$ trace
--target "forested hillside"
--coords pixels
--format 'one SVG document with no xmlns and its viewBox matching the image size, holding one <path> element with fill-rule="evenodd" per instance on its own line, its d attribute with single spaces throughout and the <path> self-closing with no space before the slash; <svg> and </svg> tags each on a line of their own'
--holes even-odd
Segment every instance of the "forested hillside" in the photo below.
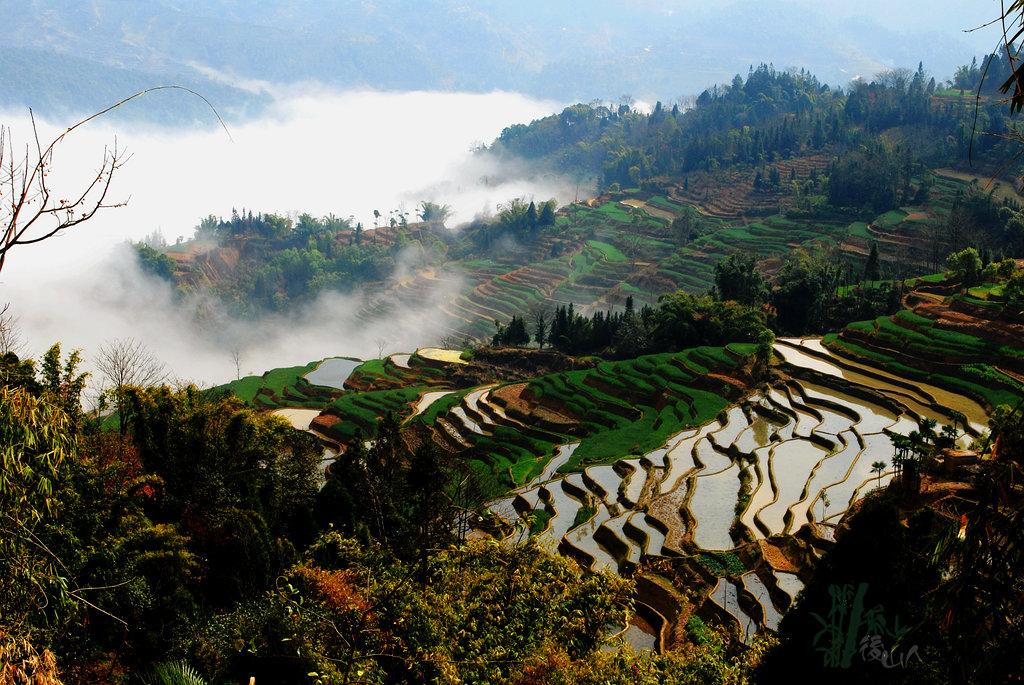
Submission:
<svg viewBox="0 0 1024 685">
<path fill-rule="evenodd" d="M 510 127 L 478 154 L 565 176 L 596 192 L 563 207 L 546 198 L 509 198 L 488 215 L 456 227 L 444 202 L 421 201 L 412 212 L 378 207 L 372 227 L 337 213 L 283 215 L 251 207 L 201 219 L 192 237 L 167 246 L 158 236 L 134 245 L 136 257 L 187 314 L 209 327 L 265 317 L 289 326 L 289 314 L 354 294 L 366 324 L 411 310 L 430 311 L 441 332 L 401 352 L 356 360 L 340 335 L 335 356 L 245 376 L 235 349 L 235 380 L 212 388 L 173 380 L 135 340 L 98 350 L 95 379 L 83 371 L 83 352 L 56 344 L 34 359 L 19 345 L 17 320 L 0 308 L 0 684 L 315 683 L 693 684 L 802 682 L 1005 683 L 1024 672 L 1024 527 L 1024 224 L 1014 140 L 994 135 L 1011 121 L 997 91 L 1014 65 L 999 59 L 958 69 L 951 84 L 938 84 L 919 64 L 834 89 L 807 72 L 762 65 L 702 93 L 690 107 L 577 104 L 545 119 Z M 50 240 L 18 229 L 18 212 L 49 211 L 69 230 L 88 204 L 51 199 L 44 182 L 50 158 L 41 152 L 38 193 L 14 197 L 0 267 L 11 249 Z M 275 5 L 280 28 L 252 36 L 261 46 L 278 47 L 318 17 Z M 363 45 L 334 63 L 344 74 L 373 75 L 372 50 Z M 422 40 L 427 44 L 483 20 L 467 9 Z M 96 4 L 76 17 L 102 31 L 124 32 Z M 179 29 L 213 31 L 180 8 L 159 4 Z M 228 25 L 246 24 L 249 7 L 215 5 Z M 243 31 L 212 47 L 210 58 L 227 59 Z M 103 187 L 117 163 L 106 159 L 94 186 Z M 487 51 L 480 64 L 495 68 L 506 63 Z M 476 40 L 511 35 L 499 25 Z M 392 29 L 406 31 L 420 7 Z"/>
<path fill-rule="evenodd" d="M 707 89 L 689 111 L 658 105 L 648 114 L 627 106 L 576 105 L 555 116 L 506 129 L 483 154 L 529 160 L 529 164 L 597 182 L 599 197 L 556 210 L 554 203 L 515 197 L 497 207 L 495 215 L 458 227 L 447 227 L 448 207 L 424 201 L 414 211 L 375 210 L 374 228 L 335 216 L 290 218 L 243 209 L 226 220 L 208 216 L 196 229 L 194 240 L 166 248 L 164 257 L 138 246 L 146 267 L 176 283 L 183 303 L 198 294 L 214 293 L 234 316 L 255 317 L 267 312 L 288 312 L 335 290 L 369 296 L 362 315 L 367 318 L 422 301 L 435 291 L 446 293 L 438 325 L 456 339 L 490 340 L 496 319 L 503 326 L 519 315 L 533 322 L 571 304 L 587 315 L 635 301 L 639 307 L 680 289 L 696 294 L 721 286 L 716 274 L 731 251 L 743 251 L 765 275 L 765 294 L 786 332 L 823 331 L 846 320 L 852 313 L 823 311 L 819 303 L 826 292 L 861 281 L 902 279 L 939 270 L 947 254 L 973 245 L 985 262 L 1019 254 L 1024 247 L 1017 197 L 1010 180 L 990 180 L 985 174 L 1012 173 L 1013 142 L 987 133 L 1006 126 L 1002 111 L 988 106 L 1008 67 L 996 58 L 985 77 L 980 104 L 958 90 L 941 90 L 923 71 L 893 70 L 843 92 L 823 85 L 807 72 L 780 72 L 764 64 L 729 85 Z M 976 65 L 960 69 L 954 83 L 974 89 L 981 85 L 982 72 Z M 878 314 L 893 305 L 877 295 Z"/>
<path fill-rule="evenodd" d="M 868 179 L 839 177 L 830 187 L 829 204 L 836 208 L 870 209 L 878 213 L 894 206 L 918 171 L 948 166 L 998 170 L 1012 150 L 1003 139 L 983 134 L 1004 131 L 1005 110 L 986 107 L 1009 74 L 1005 60 L 995 55 L 986 75 L 976 65 L 962 67 L 953 81 L 955 88 L 947 91 L 919 65 L 917 70 L 895 69 L 878 73 L 874 78 L 855 81 L 845 90 L 825 85 L 807 71 L 782 71 L 763 64 L 727 84 L 703 90 L 690 110 L 656 104 L 652 113 L 638 113 L 625 104 L 616 109 L 603 105 L 575 105 L 552 117 L 506 129 L 493 146 L 494 150 L 549 163 L 571 173 L 600 173 L 600 186 L 642 187 L 645 182 L 737 167 L 761 173 L 756 187 L 773 188 L 793 179 L 768 178 L 771 163 L 789 158 L 826 154 L 828 165 L 817 170 L 823 175 L 855 173 L 866 161 L 878 172 L 877 188 L 863 187 Z M 972 96 L 986 77 L 979 110 Z"/>
</svg>

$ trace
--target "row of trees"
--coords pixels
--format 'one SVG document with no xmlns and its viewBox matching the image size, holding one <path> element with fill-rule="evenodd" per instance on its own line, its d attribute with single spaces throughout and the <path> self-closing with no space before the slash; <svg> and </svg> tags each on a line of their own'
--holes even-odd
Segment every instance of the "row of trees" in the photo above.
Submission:
<svg viewBox="0 0 1024 685">
<path fill-rule="evenodd" d="M 640 187 L 649 179 L 684 176 L 697 171 L 736 167 L 761 168 L 770 162 L 800 154 L 825 153 L 836 160 L 824 174 L 829 179 L 827 198 L 834 207 L 857 211 L 885 211 L 912 195 L 911 180 L 923 167 L 967 166 L 969 150 L 974 164 L 998 169 L 1014 152 L 1005 137 L 974 135 L 978 132 L 1006 130 L 1001 113 L 991 109 L 976 110 L 970 101 L 936 97 L 936 84 L 920 63 L 916 71 L 901 68 L 884 71 L 871 80 L 855 80 L 846 92 L 823 85 L 807 72 L 777 71 L 768 64 L 752 69 L 745 79 L 737 75 L 730 84 L 707 89 L 689 111 L 657 107 L 649 115 L 630 110 L 615 112 L 602 105 L 573 105 L 558 115 L 506 129 L 493 145 L 491 151 L 547 161 L 564 171 L 596 175 L 603 186 Z M 764 190 L 780 187 L 776 179 L 761 177 Z M 996 71 L 1003 75 L 1006 59 L 994 57 Z M 1000 76 L 995 76 L 985 83 L 1001 83 Z M 981 79 L 975 68 L 971 82 Z"/>
<path fill-rule="evenodd" d="M 534 318 L 532 339 L 540 347 L 549 346 L 567 354 L 580 355 L 595 354 L 615 359 L 625 359 L 644 354 L 680 350 L 702 345 L 723 345 L 729 342 L 757 342 L 766 332 L 767 312 L 764 308 L 681 291 L 661 298 L 657 309 L 646 305 L 637 311 L 630 296 L 623 311 L 597 312 L 588 317 L 575 311 L 574 305 L 558 306 L 550 318 L 541 313 Z M 523 346 L 532 341 L 524 318 L 515 315 L 508 325 L 497 324 L 498 330 L 491 342 L 496 346 Z"/>
<path fill-rule="evenodd" d="M 880 279 L 880 264 L 877 247 L 873 245 L 867 261 L 853 276 L 853 282 L 861 285 L 844 290 L 852 268 L 825 255 L 795 249 L 786 259 L 781 269 L 770 280 L 760 268 L 756 254 L 733 252 L 714 265 L 715 287 L 707 294 L 697 295 L 682 291 L 662 296 L 656 308 L 646 305 L 636 311 L 631 295 L 622 311 L 598 311 L 589 316 L 581 315 L 572 304 L 557 306 L 551 316 L 539 311 L 532 318 L 532 336 L 525 316 L 514 315 L 508 325 L 496 321 L 497 330 L 490 343 L 496 346 L 524 346 L 534 342 L 541 348 L 546 345 L 568 354 L 595 354 L 611 358 L 630 358 L 641 354 L 679 350 L 701 345 L 722 345 L 735 341 L 758 342 L 769 329 L 782 334 L 801 335 L 843 325 L 850 320 L 894 312 L 900 305 L 898 286 Z"/>
</svg>

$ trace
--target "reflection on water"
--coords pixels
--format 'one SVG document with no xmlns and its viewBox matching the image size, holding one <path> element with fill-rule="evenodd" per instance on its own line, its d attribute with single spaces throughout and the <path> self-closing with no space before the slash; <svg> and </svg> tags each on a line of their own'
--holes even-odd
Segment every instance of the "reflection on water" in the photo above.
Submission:
<svg viewBox="0 0 1024 685">
<path fill-rule="evenodd" d="M 801 499 L 804 488 L 811 470 L 828 452 L 819 446 L 806 440 L 791 440 L 775 446 L 770 457 L 770 468 L 778 495 L 776 501 L 760 510 L 757 515 L 758 519 L 774 533 L 783 533 L 786 527 L 784 519 L 787 509 Z"/>
<path fill-rule="evenodd" d="M 758 628 L 756 621 L 751 617 L 739 606 L 737 587 L 728 578 L 720 578 L 718 583 L 708 598 L 738 620 L 741 630 L 741 639 L 744 644 L 750 644 Z"/>
<path fill-rule="evenodd" d="M 639 459 L 632 459 L 625 462 L 634 468 L 633 469 L 624 494 L 627 502 L 633 505 L 639 502 L 641 496 L 648 477 L 648 472 L 642 466 Z"/>
<path fill-rule="evenodd" d="M 312 385 L 316 385 L 338 389 L 344 389 L 344 383 L 352 373 L 362 362 L 356 359 L 342 358 L 331 358 L 323 361 L 313 370 L 303 376 Z"/>
<path fill-rule="evenodd" d="M 629 520 L 629 525 L 638 530 L 646 536 L 646 542 L 644 548 L 645 553 L 651 555 L 658 555 L 662 554 L 663 547 L 665 540 L 665 534 L 660 530 L 650 524 L 647 520 L 647 516 L 643 511 L 633 513 Z"/>
<path fill-rule="evenodd" d="M 775 576 L 779 587 L 788 594 L 791 598 L 795 599 L 797 595 L 803 588 L 804 584 L 796 574 L 788 572 L 779 571 L 775 571 Z"/>
<path fill-rule="evenodd" d="M 975 430 L 985 430 L 987 423 L 987 412 L 974 400 L 927 383 L 915 381 L 912 388 L 904 387 L 901 383 L 906 381 L 880 368 L 871 368 L 870 372 L 881 379 L 853 371 L 790 346 L 794 345 L 832 356 L 831 352 L 821 345 L 820 339 L 790 340 L 789 344 L 779 343 L 773 349 L 788 362 L 800 367 L 817 370 L 822 373 L 842 378 L 896 396 L 914 411 L 925 416 L 939 419 L 940 425 L 949 421 L 947 417 L 940 416 L 925 406 L 931 400 L 947 408 L 957 409 L 966 415 Z M 868 369 L 855 361 L 843 360 L 845 366 Z M 890 378 L 893 382 L 884 381 Z"/>
<path fill-rule="evenodd" d="M 417 351 L 418 355 L 423 358 L 438 361 L 457 364 L 467 364 L 468 362 L 462 359 L 460 350 L 455 350 L 436 348 L 422 348 Z"/>
<path fill-rule="evenodd" d="M 483 435 L 484 433 L 482 427 L 469 417 L 461 406 L 457 406 L 452 409 L 452 414 L 458 417 L 464 427 L 470 431 L 479 435 Z"/>
<path fill-rule="evenodd" d="M 634 618 L 623 633 L 623 640 L 635 651 L 655 651 L 657 648 L 657 638 L 652 627 L 644 621 L 642 625 L 638 625 L 643 619 L 639 617 Z"/>
<path fill-rule="evenodd" d="M 747 428 L 740 434 L 735 443 L 738 450 L 743 453 L 749 453 L 758 448 L 769 444 L 770 438 L 776 429 L 780 428 L 783 424 L 777 423 L 759 414 L 755 414 L 753 420 Z"/>
<path fill-rule="evenodd" d="M 595 560 L 591 570 L 598 571 L 607 569 L 614 571 L 618 571 L 618 563 L 594 538 L 594 531 L 612 516 L 607 506 L 599 505 L 595 516 L 570 531 L 564 538 L 572 545 L 588 554 Z"/>
<path fill-rule="evenodd" d="M 635 563 L 639 563 L 641 558 L 642 550 L 638 544 L 625 534 L 624 528 L 627 524 L 631 515 L 631 511 L 627 511 L 611 518 L 605 522 L 604 527 L 613 533 L 618 540 L 627 547 L 626 560 Z"/>
<path fill-rule="evenodd" d="M 413 416 L 416 416 L 424 412 L 431 405 L 436 401 L 445 396 L 452 394 L 451 391 L 435 391 L 431 392 L 425 392 L 419 399 L 414 408 Z"/>
<path fill-rule="evenodd" d="M 781 618 L 781 614 L 773 604 L 767 588 L 755 573 L 749 573 L 742 576 L 745 589 L 755 597 L 762 608 L 764 615 L 764 622 L 765 626 L 773 630 L 777 630 Z"/>
<path fill-rule="evenodd" d="M 739 468 L 735 465 L 716 474 L 695 478 L 695 488 L 690 501 L 690 509 L 696 519 L 696 525 L 693 538 L 698 547 L 708 550 L 725 550 L 735 546 L 729 531 L 735 516 L 735 506 L 739 484 L 738 476 Z"/>
<path fill-rule="evenodd" d="M 612 466 L 608 465 L 589 467 L 586 471 L 587 476 L 605 492 L 604 500 L 608 505 L 613 505 L 617 502 L 618 492 L 622 479 Z"/>
<path fill-rule="evenodd" d="M 321 414 L 321 410 L 317 409 L 295 408 L 284 408 L 273 411 L 273 415 L 281 417 L 290 422 L 292 426 L 299 430 L 308 430 L 312 420 Z"/>
<path fill-rule="evenodd" d="M 582 505 L 579 501 L 564 492 L 561 481 L 556 481 L 544 487 L 550 495 L 551 505 L 555 512 L 554 516 L 548 521 L 548 527 L 541 536 L 541 542 L 547 542 L 552 551 L 556 551 L 559 543 L 563 537 L 568 531 L 575 519 L 576 514 Z"/>
</svg>

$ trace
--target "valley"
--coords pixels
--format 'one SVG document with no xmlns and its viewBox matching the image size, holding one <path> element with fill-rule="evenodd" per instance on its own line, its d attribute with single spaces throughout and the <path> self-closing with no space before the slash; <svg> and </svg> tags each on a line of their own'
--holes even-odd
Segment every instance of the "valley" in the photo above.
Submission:
<svg viewBox="0 0 1024 685">
<path fill-rule="evenodd" d="M 831 87 L 806 70 L 761 63 L 689 99 L 639 104 L 631 95 L 554 108 L 510 93 L 325 93 L 319 102 L 297 83 L 277 123 L 250 122 L 240 130 L 270 144 L 242 167 L 203 165 L 221 176 L 140 222 L 152 231 L 83 278 L 33 281 L 12 270 L 20 291 L 37 290 L 48 299 L 0 304 L 0 675 L 43 685 L 157 683 L 512 683 L 516 685 L 826 682 L 1008 683 L 1021 671 L 1024 547 L 1024 216 L 1017 135 L 1019 64 L 1009 48 L 964 65 L 947 81 L 935 80 L 922 61 Z M 47 241 L 111 206 L 105 192 L 121 157 L 115 151 L 77 204 L 49 191 L 50 148 L 18 167 L 8 146 L 9 229 L 0 245 L 0 270 L 12 249 Z M 398 39 L 406 19 L 357 49 L 333 42 L 283 55 L 322 54 L 343 80 L 386 68 L 401 55 L 354 64 Z M 36 325 L 74 321 L 110 338 L 127 329 L 134 337 L 81 346 L 73 333 L 38 356 L 20 335 L 19 315 Z M 454 152 L 445 132 L 513 116 L 493 103 L 542 114 Z M 188 237 L 175 216 L 203 192 L 252 200 L 221 218 L 207 208 Z M 278 46 L 306 31 L 305 14 L 280 7 L 281 31 L 252 41 Z M 101 2 L 81 19 L 116 38 L 129 25 Z M 202 355 L 214 370 L 193 381 L 148 348 L 155 340 L 191 370 Z M 242 108 L 271 106 L 268 84 L 251 83 L 230 97 Z M 489 12 L 433 3 L 461 14 L 445 31 L 485 24 Z M 189 45 L 169 41 L 136 66 L 147 69 Z M 342 15 L 387 18 L 396 8 L 366 2 Z M 408 35 L 410 64 L 426 65 L 428 38 Z M 529 41 L 485 52 L 496 65 L 525 53 Z M 222 6 L 221 27 L 264 13 Z M 487 36 L 557 35 L 569 27 L 524 33 L 510 25 Z M 190 22 L 197 7 L 160 9 L 160 15 Z M 291 155 L 311 139 L 319 168 Z M 439 52 L 434 77 L 459 85 Z M 180 235 L 172 245 L 162 235 L 163 219 Z M 236 85 L 234 75 L 188 66 Z M 208 54 L 231 65 L 228 45 Z M 282 197 L 307 208 L 274 209 Z M 99 72 L 118 68 L 97 54 Z M 85 249 L 74 264 L 94 268 Z M 153 41 L 155 24 L 134 36 Z"/>
<path fill-rule="evenodd" d="M 763 630 L 777 630 L 779 619 L 865 496 L 885 491 L 896 474 L 898 438 L 938 424 L 955 433 L 954 449 L 965 449 L 988 433 L 988 414 L 1004 387 L 1021 392 L 1015 376 L 973 386 L 961 363 L 972 359 L 969 349 L 986 343 L 984 309 L 953 322 L 941 317 L 951 299 L 927 296 L 944 283 L 923 279 L 903 297 L 936 320 L 904 310 L 876 322 L 870 335 L 856 322 L 837 336 L 778 339 L 769 372 L 752 379 L 753 346 L 734 345 L 644 356 L 621 362 L 575 359 L 539 350 L 493 350 L 483 356 L 425 350 L 364 362 L 344 362 L 351 375 L 329 388 L 312 380 L 336 359 L 237 382 L 236 388 L 261 386 L 250 399 L 257 407 L 323 407 L 306 409 L 295 420 L 296 427 L 314 432 L 331 451 L 343 450 L 354 425 L 368 438 L 385 412 L 397 415 L 410 453 L 427 440 L 488 485 L 479 491 L 491 513 L 469 537 L 496 535 L 512 543 L 530 535 L 546 550 L 572 557 L 586 570 L 607 570 L 637 578 L 637 630 L 646 630 L 663 650 L 677 646 L 691 616 L 736 631 L 744 643 Z M 971 502 L 971 486 L 956 466 L 943 471 L 930 470 L 920 493 L 932 509 L 952 519 Z M 880 364 L 888 328 L 914 318 L 917 345 Z M 963 346 L 960 361 L 946 348 L 952 375 L 923 376 L 915 367 L 934 369 L 928 350 L 939 350 L 953 337 Z M 522 380 L 502 378 L 519 358 L 521 371 L 563 365 L 565 370 Z M 687 577 L 685 599 L 670 580 Z M 1001 328 L 1018 336 L 1022 322 L 1006 323 Z M 477 385 L 482 374 L 493 380 Z M 1016 367 L 1008 358 L 998 365 Z"/>
</svg>

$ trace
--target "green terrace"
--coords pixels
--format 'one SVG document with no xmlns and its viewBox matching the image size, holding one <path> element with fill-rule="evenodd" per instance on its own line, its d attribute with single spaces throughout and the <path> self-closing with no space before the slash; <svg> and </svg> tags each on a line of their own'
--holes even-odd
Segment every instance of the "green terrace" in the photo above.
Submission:
<svg viewBox="0 0 1024 685">
<path fill-rule="evenodd" d="M 376 435 L 378 422 L 390 412 L 401 418 L 411 416 L 412 406 L 424 389 L 415 387 L 403 387 L 393 389 L 364 392 L 356 392 L 348 391 L 326 406 L 325 413 L 342 419 L 324 429 L 324 434 L 343 445 L 348 445 L 359 429 L 365 439 L 372 439 Z"/>
<path fill-rule="evenodd" d="M 1012 378 L 1000 372 L 993 366 L 976 364 L 979 358 L 993 364 L 1019 368 L 1024 360 L 1024 350 L 983 339 L 965 332 L 940 328 L 931 320 L 904 309 L 893 316 L 849 324 L 844 332 L 825 336 L 824 341 L 827 347 L 840 355 L 881 366 L 892 373 L 908 379 L 914 379 L 974 398 L 990 407 L 1018 402 L 1021 394 L 1020 385 Z"/>
<path fill-rule="evenodd" d="M 552 402 L 580 417 L 580 426 L 594 439 L 585 439 L 561 471 L 571 471 L 584 465 L 611 462 L 630 454 L 641 454 L 656 448 L 671 435 L 686 426 L 710 420 L 728 404 L 729 387 L 720 387 L 721 394 L 693 387 L 699 378 L 713 368 L 735 368 L 736 358 L 721 348 L 702 348 L 674 354 L 666 353 L 617 362 L 603 362 L 595 368 L 546 376 L 531 380 L 529 386 L 535 397 L 544 402 Z"/>
<path fill-rule="evenodd" d="M 659 295 L 679 289 L 700 293 L 712 287 L 714 264 L 735 250 L 751 252 L 770 259 L 783 258 L 794 249 L 841 245 L 849 237 L 863 243 L 874 239 L 889 243 L 888 253 L 907 240 L 922 236 L 928 221 L 935 221 L 934 206 L 949 206 L 967 185 L 964 181 L 935 176 L 927 204 L 920 207 L 906 207 L 881 214 L 872 221 L 852 221 L 840 215 L 810 220 L 787 218 L 780 213 L 757 218 L 698 217 L 700 236 L 680 246 L 667 217 L 693 213 L 693 207 L 661 195 L 632 200 L 627 192 L 595 205 L 579 203 L 563 209 L 552 234 L 543 236 L 525 252 L 464 261 L 451 268 L 465 275 L 463 290 L 444 309 L 452 330 L 482 342 L 494 335 L 494 323 L 573 302 L 580 309 L 618 305 L 630 294 L 642 302 L 655 302 Z M 985 302 L 982 291 L 966 296 Z M 855 260 L 863 259 L 863 251 L 853 254 Z M 639 206 L 626 205 L 620 197 Z"/>
<path fill-rule="evenodd" d="M 322 405 L 338 394 L 338 390 L 310 384 L 304 377 L 322 363 L 318 360 L 301 366 L 283 368 L 269 371 L 260 376 L 249 376 L 229 383 L 216 389 L 224 389 L 232 392 L 245 403 L 259 409 L 274 409 L 286 406 L 314 408 Z"/>
</svg>

